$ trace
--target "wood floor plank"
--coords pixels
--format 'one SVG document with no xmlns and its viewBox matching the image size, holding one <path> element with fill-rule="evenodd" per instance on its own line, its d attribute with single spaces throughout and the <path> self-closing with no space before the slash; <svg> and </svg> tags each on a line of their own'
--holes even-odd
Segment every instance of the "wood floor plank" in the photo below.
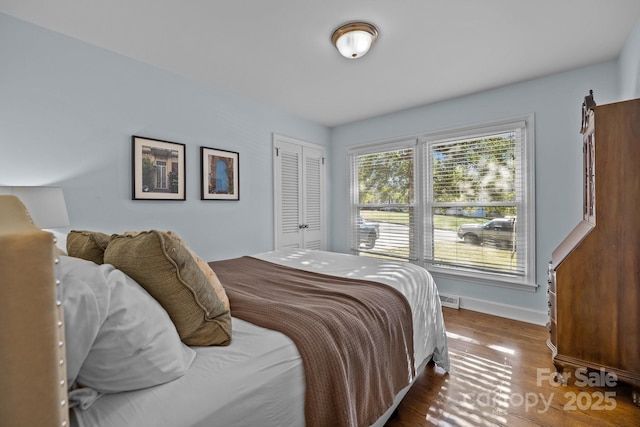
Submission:
<svg viewBox="0 0 640 427">
<path fill-rule="evenodd" d="M 555 368 L 551 360 L 551 353 L 546 344 L 548 333 L 544 327 L 462 309 L 443 308 L 452 368 L 448 373 L 433 364 L 428 365 L 406 396 L 393 417 L 386 423 L 386 427 L 449 426 L 498 426 L 521 427 L 536 426 L 640 427 L 640 408 L 632 403 L 630 387 L 618 382 L 612 387 L 613 378 L 606 384 L 598 371 L 589 375 L 579 371 L 577 384 L 574 371 L 564 385 L 555 376 Z"/>
</svg>

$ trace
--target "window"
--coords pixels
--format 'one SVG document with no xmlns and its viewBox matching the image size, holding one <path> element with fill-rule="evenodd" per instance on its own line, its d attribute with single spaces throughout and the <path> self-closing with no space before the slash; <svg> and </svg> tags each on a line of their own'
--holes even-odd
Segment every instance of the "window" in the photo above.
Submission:
<svg viewBox="0 0 640 427">
<path fill-rule="evenodd" d="M 533 136 L 533 115 L 514 120 L 432 134 L 419 135 L 416 139 L 359 147 L 350 150 L 352 185 L 352 250 L 363 255 L 389 256 L 419 263 L 435 273 L 467 277 L 495 284 L 533 289 L 535 285 L 535 264 Z"/>
<path fill-rule="evenodd" d="M 373 254 L 410 260 L 417 260 L 415 248 L 415 195 L 416 139 L 380 146 L 368 147 L 352 153 L 351 158 L 352 188 L 352 247 L 355 252 Z"/>
</svg>

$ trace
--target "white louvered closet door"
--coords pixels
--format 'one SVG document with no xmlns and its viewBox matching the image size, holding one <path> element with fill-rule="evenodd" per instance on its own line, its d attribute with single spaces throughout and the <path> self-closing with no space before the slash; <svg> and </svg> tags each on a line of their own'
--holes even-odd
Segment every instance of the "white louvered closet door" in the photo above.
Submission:
<svg viewBox="0 0 640 427">
<path fill-rule="evenodd" d="M 281 136 L 274 135 L 274 168 L 275 200 L 275 245 L 276 249 L 288 247 L 298 248 L 319 249 L 324 250 L 326 246 L 325 237 L 325 213 L 324 209 L 325 199 L 324 148 Z"/>
</svg>

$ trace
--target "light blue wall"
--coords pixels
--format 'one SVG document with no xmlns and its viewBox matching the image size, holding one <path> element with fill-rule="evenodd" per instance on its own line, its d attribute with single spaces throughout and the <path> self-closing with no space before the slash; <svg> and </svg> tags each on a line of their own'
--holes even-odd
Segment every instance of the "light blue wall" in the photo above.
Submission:
<svg viewBox="0 0 640 427">
<path fill-rule="evenodd" d="M 72 228 L 117 232 L 147 229 L 176 230 L 206 261 L 273 249 L 272 132 L 323 145 L 329 143 L 329 131 L 326 127 L 238 96 L 192 81 L 4 15 L 0 15 L 0 185 L 56 185 L 64 188 Z M 131 201 L 131 138 L 134 134 L 186 144 L 186 201 Z M 200 201 L 200 145 L 240 152 L 240 201 Z"/>
<path fill-rule="evenodd" d="M 640 18 L 638 18 L 635 26 L 627 40 L 620 56 L 621 94 L 621 100 L 633 99 L 640 97 Z"/>
<path fill-rule="evenodd" d="M 537 293 L 526 292 L 436 277 L 439 289 L 443 292 L 546 312 L 546 269 L 552 251 L 580 220 L 582 215 L 581 169 L 582 163 L 582 142 L 579 132 L 581 121 L 581 104 L 589 89 L 593 89 L 596 101 L 600 104 L 616 101 L 618 96 L 617 62 L 607 63 L 472 95 L 424 106 L 369 120 L 338 127 L 332 130 L 332 176 L 337 183 L 348 179 L 347 150 L 349 146 L 456 127 L 486 122 L 534 113 L 535 117 L 536 174 L 537 282 L 540 286 Z M 347 251 L 347 215 L 348 187 L 334 186 L 332 250 Z"/>
</svg>

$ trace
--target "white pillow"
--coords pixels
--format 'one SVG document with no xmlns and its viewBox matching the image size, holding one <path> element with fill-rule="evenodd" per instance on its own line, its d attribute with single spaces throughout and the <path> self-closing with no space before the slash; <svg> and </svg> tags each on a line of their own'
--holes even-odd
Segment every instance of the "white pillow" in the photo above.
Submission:
<svg viewBox="0 0 640 427">
<path fill-rule="evenodd" d="M 171 381 L 183 375 L 192 363 L 196 355 L 195 351 L 182 343 L 175 327 L 165 310 L 139 285 L 129 277 L 109 264 L 98 265 L 89 261 L 60 255 L 57 275 L 60 282 L 57 288 L 58 296 L 63 305 L 65 325 L 68 383 L 69 387 L 88 387 L 102 393 L 119 392 L 149 387 Z"/>
</svg>

